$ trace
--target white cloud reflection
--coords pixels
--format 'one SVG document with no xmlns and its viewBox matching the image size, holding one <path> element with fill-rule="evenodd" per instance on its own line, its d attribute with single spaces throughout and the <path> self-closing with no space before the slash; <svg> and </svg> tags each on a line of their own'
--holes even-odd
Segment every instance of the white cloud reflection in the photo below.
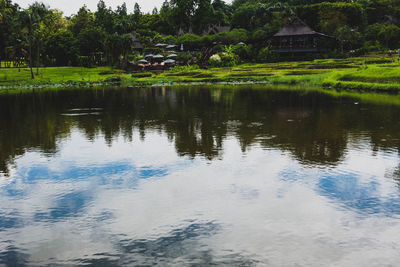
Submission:
<svg viewBox="0 0 400 267">
<path fill-rule="evenodd" d="M 299 265 L 303 266 L 367 266 L 396 265 L 400 259 L 400 225 L 398 215 L 366 214 L 342 205 L 339 200 L 321 194 L 318 190 L 318 178 L 326 173 L 339 173 L 343 170 L 362 177 L 361 184 L 374 178 L 380 186 L 376 194 L 386 197 L 395 193 L 396 188 L 391 180 L 385 178 L 385 170 L 397 167 L 397 157 L 382 153 L 372 156 L 364 151 L 349 151 L 344 162 L 333 170 L 307 168 L 294 161 L 291 157 L 277 150 L 265 150 L 253 146 L 244 157 L 235 138 L 228 138 L 224 145 L 224 154 L 221 160 L 208 161 L 199 157 L 193 160 L 178 157 L 173 146 L 165 136 L 148 132 L 143 143 L 137 134 L 130 143 L 121 138 L 114 140 L 111 146 L 106 145 L 101 137 L 90 143 L 79 131 L 73 131 L 69 139 L 61 142 L 58 154 L 51 158 L 41 157 L 35 152 L 28 153 L 16 160 L 16 173 L 8 182 L 0 185 L 3 189 L 12 183 L 13 190 L 23 193 L 0 194 L 0 209 L 2 216 L 18 218 L 14 227 L 4 227 L 1 232 L 0 251 L 8 251 L 11 245 L 29 255 L 29 262 L 40 265 L 46 263 L 78 264 L 88 260 L 107 258 L 121 264 L 136 263 L 158 263 L 182 263 L 190 260 L 203 264 L 244 262 L 277 266 Z M 139 170 L 144 167 L 154 169 L 167 169 L 161 176 L 139 177 Z M 71 166 L 87 171 L 83 179 L 70 174 Z M 111 163 L 118 163 L 121 168 L 120 172 L 108 172 L 106 167 Z M 283 171 L 290 176 L 291 171 L 302 180 L 282 180 Z M 33 175 L 32 171 L 39 166 L 47 170 L 46 175 Z M 58 209 L 73 209 L 72 214 L 65 212 L 54 218 Z M 71 199 L 64 197 L 69 194 L 77 194 Z M 52 179 L 44 179 L 49 174 Z M 31 177 L 39 178 L 32 182 Z"/>
</svg>

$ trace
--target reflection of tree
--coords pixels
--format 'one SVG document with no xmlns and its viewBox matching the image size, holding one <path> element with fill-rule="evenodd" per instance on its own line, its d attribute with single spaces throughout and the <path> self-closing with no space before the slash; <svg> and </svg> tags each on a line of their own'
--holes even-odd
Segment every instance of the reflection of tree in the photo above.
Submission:
<svg viewBox="0 0 400 267">
<path fill-rule="evenodd" d="M 53 102 L 53 94 L 45 95 L 38 95 L 24 94 L 22 95 L 15 95 L 7 97 L 4 96 L 0 97 L 0 111 L 2 115 L 0 118 L 0 171 L 7 173 L 8 171 L 7 165 L 15 157 L 22 154 L 27 150 L 36 148 L 45 153 L 51 154 L 56 152 L 56 140 L 58 136 L 70 133 L 71 121 L 60 117 L 58 113 L 62 109 L 58 109 L 57 105 L 49 105 L 46 103 Z"/>
<path fill-rule="evenodd" d="M 7 172 L 7 167 L 12 159 L 30 149 L 37 149 L 45 153 L 55 153 L 57 140 L 70 134 L 72 127 L 78 127 L 90 141 L 101 135 L 110 146 L 113 139 L 120 135 L 131 141 L 133 132 L 138 131 L 144 140 L 148 131 L 156 131 L 164 133 L 174 143 L 178 154 L 193 157 L 200 155 L 210 160 L 221 155 L 223 140 L 228 136 L 235 136 L 239 141 L 243 152 L 256 143 L 268 148 L 273 147 L 290 152 L 299 161 L 306 164 L 337 164 L 343 158 L 351 134 L 351 141 L 367 136 L 375 149 L 385 149 L 400 148 L 399 133 L 400 125 L 393 123 L 398 117 L 398 109 L 387 107 L 362 107 L 344 99 L 340 105 L 334 102 L 339 101 L 325 95 L 314 93 L 302 95 L 292 91 L 254 90 L 249 89 L 235 90 L 228 88 L 194 88 L 186 89 L 146 88 L 146 89 L 92 90 L 47 92 L 7 96 L 3 95 L 0 99 L 0 171 Z M 79 116 L 62 116 L 63 113 L 94 113 L 98 114 Z"/>
</svg>

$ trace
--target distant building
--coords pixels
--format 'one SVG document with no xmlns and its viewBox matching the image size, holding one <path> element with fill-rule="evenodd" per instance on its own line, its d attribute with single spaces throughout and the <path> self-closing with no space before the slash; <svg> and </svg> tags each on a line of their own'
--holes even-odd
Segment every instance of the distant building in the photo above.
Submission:
<svg viewBox="0 0 400 267">
<path fill-rule="evenodd" d="M 231 30 L 231 26 L 212 25 L 210 25 L 207 29 L 202 32 L 202 35 L 209 35 L 216 34 L 222 32 L 228 32 Z M 179 37 L 180 36 L 186 34 L 192 34 L 193 32 L 192 27 L 189 27 L 188 31 L 186 31 L 181 28 L 180 27 L 177 33 Z"/>
<path fill-rule="evenodd" d="M 302 21 L 300 19 L 296 18 L 289 24 L 285 26 L 277 33 L 272 37 L 271 44 L 271 48 L 279 53 L 303 53 L 326 52 L 332 50 L 336 45 L 336 39 L 333 37 L 315 31 L 308 26 Z"/>
<path fill-rule="evenodd" d="M 141 43 L 139 38 L 135 34 L 131 33 L 132 44 L 132 48 L 135 50 L 142 51 L 143 49 L 143 45 Z"/>
<path fill-rule="evenodd" d="M 189 27 L 188 31 L 186 31 L 181 28 L 179 28 L 178 32 L 178 36 L 180 36 L 186 34 L 192 34 L 193 32 L 192 27 Z"/>
<path fill-rule="evenodd" d="M 229 32 L 231 30 L 231 26 L 212 25 L 210 25 L 208 29 L 203 32 L 203 35 L 209 35 L 216 34 L 222 32 Z"/>
</svg>

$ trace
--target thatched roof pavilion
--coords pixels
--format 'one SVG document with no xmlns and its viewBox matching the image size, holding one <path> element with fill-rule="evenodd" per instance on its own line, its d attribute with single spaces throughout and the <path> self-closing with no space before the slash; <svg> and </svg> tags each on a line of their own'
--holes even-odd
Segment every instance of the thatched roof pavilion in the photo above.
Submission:
<svg viewBox="0 0 400 267">
<path fill-rule="evenodd" d="M 280 53 L 300 53 L 321 52 L 325 52 L 331 50 L 335 45 L 335 38 L 322 33 L 317 32 L 312 29 L 302 21 L 296 17 L 291 23 L 286 25 L 277 33 L 273 36 L 271 45 L 273 49 Z"/>
</svg>

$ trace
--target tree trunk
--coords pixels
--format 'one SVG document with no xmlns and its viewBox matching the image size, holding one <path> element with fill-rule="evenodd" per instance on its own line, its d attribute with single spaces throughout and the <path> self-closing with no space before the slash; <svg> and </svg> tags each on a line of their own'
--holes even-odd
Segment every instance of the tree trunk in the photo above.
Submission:
<svg viewBox="0 0 400 267">
<path fill-rule="evenodd" d="M 38 39 L 37 48 L 37 57 L 36 68 L 37 66 L 36 70 L 36 74 L 37 76 L 39 75 L 39 71 L 40 55 L 40 43 Z"/>
<path fill-rule="evenodd" d="M 33 66 L 32 61 L 32 42 L 30 42 L 29 47 L 29 62 L 31 77 L 32 81 L 34 78 L 33 69 L 32 64 Z"/>
</svg>

